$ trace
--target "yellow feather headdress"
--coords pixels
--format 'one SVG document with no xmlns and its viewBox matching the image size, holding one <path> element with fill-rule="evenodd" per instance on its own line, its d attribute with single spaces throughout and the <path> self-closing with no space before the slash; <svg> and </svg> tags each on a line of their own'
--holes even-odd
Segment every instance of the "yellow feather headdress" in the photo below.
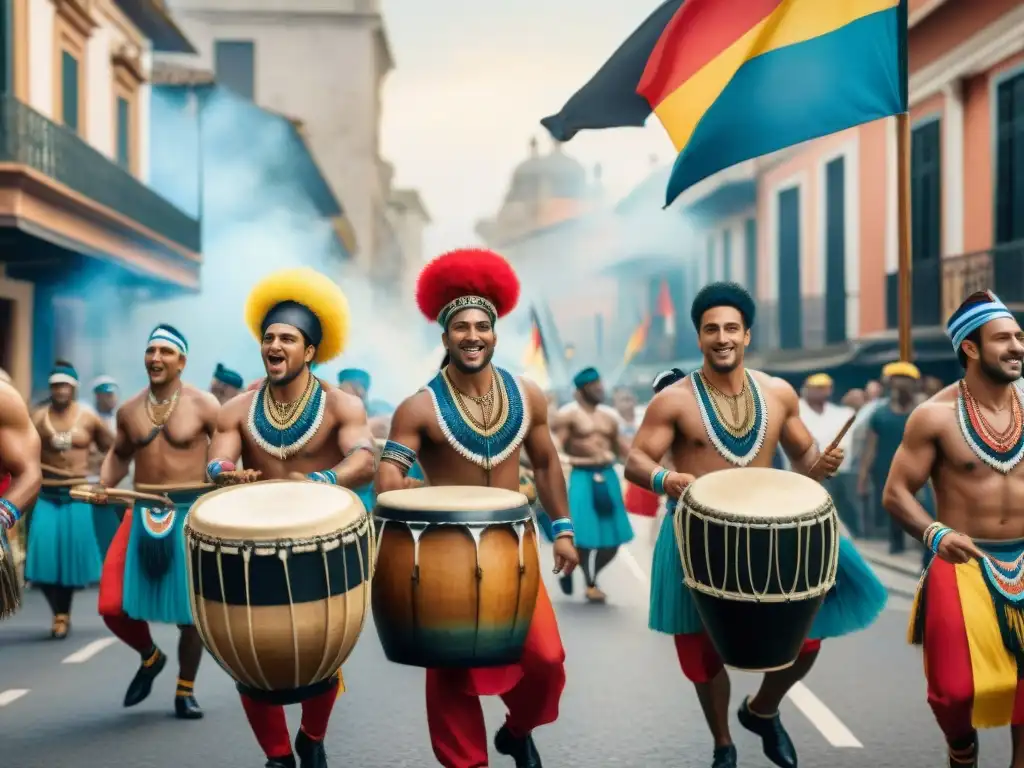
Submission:
<svg viewBox="0 0 1024 768">
<path fill-rule="evenodd" d="M 317 271 L 307 267 L 280 270 L 268 275 L 255 286 L 248 297 L 245 308 L 245 321 L 256 339 L 263 340 L 263 321 L 272 309 L 283 302 L 294 302 L 303 306 L 317 318 L 321 327 L 322 337 L 314 359 L 315 363 L 325 363 L 343 353 L 348 338 L 350 319 L 350 310 L 346 296 L 335 282 Z"/>
</svg>

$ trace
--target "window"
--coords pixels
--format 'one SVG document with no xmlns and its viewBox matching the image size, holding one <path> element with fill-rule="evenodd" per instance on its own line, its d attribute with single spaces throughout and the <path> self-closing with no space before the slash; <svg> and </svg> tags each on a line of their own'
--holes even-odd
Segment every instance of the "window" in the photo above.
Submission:
<svg viewBox="0 0 1024 768">
<path fill-rule="evenodd" d="M 79 90 L 80 78 L 79 61 L 65 49 L 61 53 L 61 120 L 65 126 L 76 132 L 80 130 L 80 97 Z"/>
<path fill-rule="evenodd" d="M 793 187 L 778 193 L 778 306 L 780 349 L 800 349 L 802 345 L 802 310 L 800 286 L 800 264 L 801 260 L 800 243 L 800 187 Z"/>
<path fill-rule="evenodd" d="M 116 103 L 116 159 L 118 164 L 127 170 L 131 170 L 131 133 L 132 129 L 131 110 L 131 104 L 126 98 L 119 96 Z"/>
<path fill-rule="evenodd" d="M 825 338 L 827 344 L 846 342 L 846 312 L 845 253 L 846 235 L 845 208 L 845 161 L 842 156 L 828 163 L 825 168 Z"/>
<path fill-rule="evenodd" d="M 232 90 L 237 94 L 250 100 L 254 100 L 254 76 L 255 64 L 254 43 L 250 41 L 225 41 L 217 40 L 215 44 L 214 54 L 215 64 L 215 76 L 218 83 Z"/>
<path fill-rule="evenodd" d="M 941 124 L 939 120 L 933 120 L 913 128 L 911 139 L 911 212 L 912 257 L 914 261 L 939 259 L 941 255 Z"/>
<path fill-rule="evenodd" d="M 996 96 L 996 225 L 995 240 L 997 244 L 1024 239 L 1024 71 L 999 84 Z"/>
</svg>

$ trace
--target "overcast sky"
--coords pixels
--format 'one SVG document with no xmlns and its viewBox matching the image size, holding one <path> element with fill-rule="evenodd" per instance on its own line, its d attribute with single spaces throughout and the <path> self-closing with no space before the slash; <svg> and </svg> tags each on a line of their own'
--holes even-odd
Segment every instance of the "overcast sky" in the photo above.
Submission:
<svg viewBox="0 0 1024 768">
<path fill-rule="evenodd" d="M 418 188 L 434 221 L 425 241 L 426 255 L 475 241 L 473 226 L 479 218 L 493 215 L 503 199 L 512 169 L 527 156 L 529 139 L 535 135 L 546 149 L 551 141 L 538 119 L 557 111 L 660 2 L 650 0 L 382 0 L 396 67 L 386 81 L 382 152 L 396 166 L 396 185 Z M 644 129 L 622 129 L 578 134 L 565 148 L 589 168 L 600 161 L 608 195 L 617 200 L 648 174 L 652 154 L 665 164 L 674 156 L 672 145 L 653 116 Z"/>
</svg>

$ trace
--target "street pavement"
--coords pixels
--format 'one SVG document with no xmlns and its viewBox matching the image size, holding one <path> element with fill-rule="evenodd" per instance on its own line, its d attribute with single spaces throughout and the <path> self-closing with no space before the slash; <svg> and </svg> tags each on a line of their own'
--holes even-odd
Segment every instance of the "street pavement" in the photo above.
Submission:
<svg viewBox="0 0 1024 768">
<path fill-rule="evenodd" d="M 0 625 L 0 768 L 260 768 L 264 761 L 246 723 L 231 681 L 207 656 L 195 688 L 207 718 L 197 722 L 179 722 L 171 716 L 176 629 L 155 627 L 156 641 L 173 656 L 148 701 L 128 711 L 120 705 L 139 658 L 110 637 L 95 612 L 96 591 L 81 593 L 76 602 L 71 635 L 63 642 L 50 640 L 48 612 L 39 592 L 30 591 L 23 611 Z M 578 766 L 628 766 L 632 768 L 704 768 L 711 764 L 709 738 L 692 688 L 679 671 L 672 640 L 646 629 L 651 548 L 646 520 L 639 520 L 636 540 L 606 569 L 602 583 L 610 603 L 597 607 L 561 595 L 548 568 L 546 574 L 567 650 L 567 685 L 558 722 L 538 731 L 535 737 L 547 768 Z M 919 650 L 904 644 L 912 579 L 905 575 L 879 571 L 894 590 L 888 609 L 873 627 L 854 636 L 826 643 L 812 672 L 783 705 L 783 717 L 806 768 L 934 768 L 945 763 L 941 738 L 927 705 Z M 344 671 L 349 691 L 338 701 L 327 742 L 332 767 L 394 768 L 435 765 L 425 726 L 423 671 L 387 663 L 370 622 Z M 734 722 L 734 735 L 743 768 L 767 768 L 759 742 Z M 982 736 L 985 765 L 1009 765 L 1009 734 L 1003 731 Z M 757 685 L 757 676 L 734 673 L 732 710 Z M 499 699 L 484 702 L 490 733 L 500 726 L 503 710 Z M 511 760 L 494 754 L 492 766 L 512 766 Z M 298 707 L 288 717 L 297 728 Z"/>
</svg>

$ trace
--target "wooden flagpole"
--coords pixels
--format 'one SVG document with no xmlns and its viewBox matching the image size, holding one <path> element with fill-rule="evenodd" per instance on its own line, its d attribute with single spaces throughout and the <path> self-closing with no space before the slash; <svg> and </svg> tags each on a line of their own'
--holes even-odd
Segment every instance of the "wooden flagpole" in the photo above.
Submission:
<svg viewBox="0 0 1024 768">
<path fill-rule="evenodd" d="M 898 324 L 900 359 L 906 362 L 913 362 L 912 338 L 912 289 L 911 226 L 911 190 L 910 181 L 911 159 L 911 137 L 909 113 L 905 112 L 896 115 L 897 141 L 897 217 L 898 239 Z"/>
</svg>

